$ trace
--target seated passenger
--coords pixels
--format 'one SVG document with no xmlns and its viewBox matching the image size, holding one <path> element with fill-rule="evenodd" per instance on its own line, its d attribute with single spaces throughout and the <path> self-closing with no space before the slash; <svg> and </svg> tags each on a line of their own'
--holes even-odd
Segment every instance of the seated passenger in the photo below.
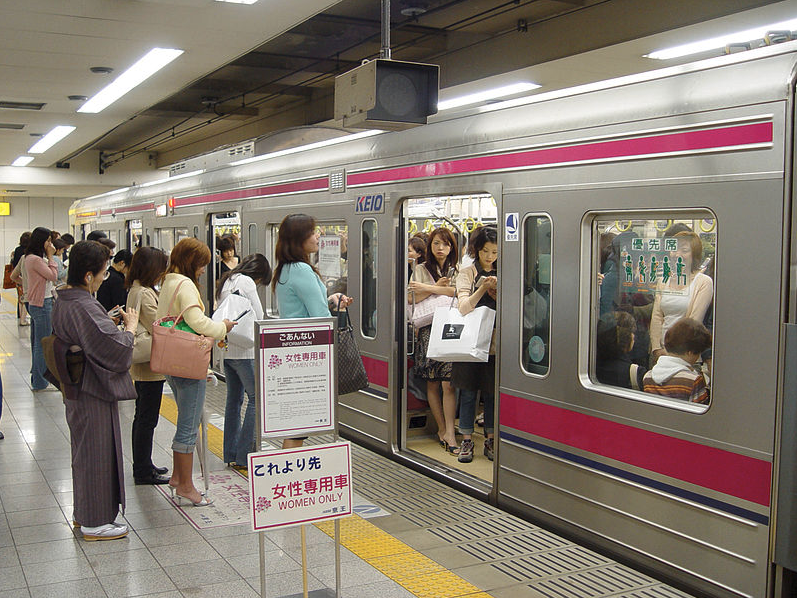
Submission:
<svg viewBox="0 0 797 598">
<path fill-rule="evenodd" d="M 703 375 L 692 368 L 703 352 L 711 346 L 711 335 L 702 323 L 690 318 L 682 318 L 670 327 L 665 336 L 665 347 L 667 354 L 660 357 L 655 366 L 643 377 L 644 392 L 698 403 L 709 403 L 709 394 Z"/>
<path fill-rule="evenodd" d="M 598 322 L 597 336 L 596 373 L 598 381 L 605 384 L 638 390 L 642 389 L 643 380 L 646 370 L 642 367 L 632 362 L 630 353 L 635 343 L 636 322 L 633 316 L 625 312 L 612 312 L 603 315 Z"/>
</svg>

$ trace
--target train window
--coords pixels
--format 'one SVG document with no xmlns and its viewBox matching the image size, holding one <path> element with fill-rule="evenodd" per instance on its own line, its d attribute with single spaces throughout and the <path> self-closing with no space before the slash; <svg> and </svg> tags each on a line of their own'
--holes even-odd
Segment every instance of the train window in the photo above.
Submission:
<svg viewBox="0 0 797 598">
<path fill-rule="evenodd" d="M 592 380 L 597 383 L 632 391 L 626 396 L 677 407 L 692 403 L 691 411 L 704 412 L 710 401 L 714 283 L 714 264 L 716 252 L 717 224 L 713 214 L 704 211 L 657 219 L 600 216 L 593 221 L 592 245 L 593 317 Z"/>
<path fill-rule="evenodd" d="M 196 226 L 196 224 L 193 228 L 193 238 L 198 239 L 199 239 L 199 226 Z"/>
<path fill-rule="evenodd" d="M 376 335 L 377 329 L 377 304 L 376 300 L 377 294 L 377 221 L 372 219 L 367 219 L 362 221 L 362 251 L 361 322 L 362 335 L 373 339 Z"/>
<path fill-rule="evenodd" d="M 549 216 L 531 215 L 525 218 L 523 228 L 523 276 L 521 364 L 527 373 L 544 376 L 549 371 L 549 352 L 550 313 L 552 226 Z"/>
<path fill-rule="evenodd" d="M 319 240 L 319 250 L 310 256 L 311 263 L 317 268 L 326 287 L 328 296 L 339 292 L 348 295 L 348 228 L 346 224 L 318 222 Z"/>
<path fill-rule="evenodd" d="M 257 224 L 251 223 L 248 228 L 248 254 L 253 254 L 258 252 L 258 245 Z"/>
<path fill-rule="evenodd" d="M 156 246 L 164 251 L 167 255 L 170 254 L 175 245 L 174 234 L 174 229 L 170 228 L 165 228 L 163 229 L 155 229 L 155 242 Z"/>
</svg>

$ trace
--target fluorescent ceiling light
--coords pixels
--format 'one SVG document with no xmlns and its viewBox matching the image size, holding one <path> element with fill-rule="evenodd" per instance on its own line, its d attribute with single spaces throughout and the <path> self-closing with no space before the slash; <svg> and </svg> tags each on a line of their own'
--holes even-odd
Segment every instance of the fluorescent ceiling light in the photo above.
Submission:
<svg viewBox="0 0 797 598">
<path fill-rule="evenodd" d="M 215 0 L 218 2 L 222 2 L 238 4 L 243 4 L 250 5 L 255 3 L 259 0 Z"/>
<path fill-rule="evenodd" d="M 539 88 L 540 85 L 529 82 L 521 82 L 470 94 L 451 99 L 438 102 L 437 107 L 438 111 L 442 111 L 454 108 L 480 103 L 489 100 L 501 98 Z"/>
<path fill-rule="evenodd" d="M 769 31 L 786 30 L 790 31 L 797 28 L 797 19 L 793 19 L 733 33 L 673 47 L 655 51 L 644 56 L 648 58 L 663 60 L 682 57 L 722 48 L 729 44 L 747 42 L 763 38 Z"/>
<path fill-rule="evenodd" d="M 117 78 L 82 105 L 77 111 L 83 113 L 98 113 L 110 105 L 181 55 L 185 51 L 176 49 L 154 48 L 129 68 L 121 74 Z"/>
<path fill-rule="evenodd" d="M 34 160 L 34 157 L 30 156 L 19 156 L 12 164 L 12 166 L 16 166 L 21 167 L 27 166 L 30 162 Z"/>
<path fill-rule="evenodd" d="M 194 171 L 184 173 L 166 178 L 148 182 L 140 185 L 141 188 L 148 187 L 177 180 L 199 175 L 204 173 L 206 169 L 201 169 Z"/>
<path fill-rule="evenodd" d="M 43 153 L 74 131 L 76 127 L 60 125 L 55 127 L 43 137 L 28 150 L 29 153 L 38 154 Z"/>
<path fill-rule="evenodd" d="M 383 133 L 383 130 L 373 129 L 332 139 L 312 143 L 292 148 L 278 151 L 237 161 L 230 163 L 231 167 L 250 163 L 258 161 L 301 152 L 312 149 L 323 147 L 372 136 Z"/>
</svg>

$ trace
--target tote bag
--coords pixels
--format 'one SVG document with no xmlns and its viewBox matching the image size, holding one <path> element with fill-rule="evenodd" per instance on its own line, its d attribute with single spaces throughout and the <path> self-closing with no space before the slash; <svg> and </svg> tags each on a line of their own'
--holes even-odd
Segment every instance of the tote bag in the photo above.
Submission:
<svg viewBox="0 0 797 598">
<path fill-rule="evenodd" d="M 434 314 L 427 353 L 427 357 L 444 362 L 487 362 L 489 358 L 489 353 L 496 313 L 492 308 L 482 306 L 463 316 L 456 307 L 438 307 Z"/>
<path fill-rule="evenodd" d="M 357 347 L 349 317 L 347 307 L 344 312 L 339 312 L 338 323 L 336 330 L 336 344 L 338 367 L 338 377 L 337 382 L 338 394 L 342 395 L 362 390 L 368 387 L 368 377 L 359 351 Z"/>
<path fill-rule="evenodd" d="M 183 316 L 186 310 L 200 305 L 195 304 L 185 308 L 177 317 L 168 315 L 155 321 L 152 330 L 152 346 L 150 362 L 150 369 L 154 372 L 179 377 L 200 380 L 206 378 L 213 342 L 212 338 L 178 329 L 183 322 Z M 174 299 L 178 293 L 183 280 L 175 291 L 169 306 L 168 313 L 172 310 Z"/>
<path fill-rule="evenodd" d="M 452 305 L 456 307 L 457 301 L 455 297 L 452 304 L 452 297 L 440 294 L 434 294 L 410 306 L 411 314 L 410 318 L 415 328 L 420 328 L 431 325 L 435 311 L 439 307 Z"/>
<path fill-rule="evenodd" d="M 16 284 L 11 280 L 11 274 L 15 267 L 10 263 L 5 265 L 4 270 L 3 285 L 3 289 L 8 289 L 15 288 Z"/>
<path fill-rule="evenodd" d="M 233 291 L 221 302 L 212 316 L 213 321 L 221 321 L 225 319 L 238 322 L 227 335 L 227 342 L 231 345 L 241 349 L 254 349 L 254 330 L 255 314 L 250 301 L 247 297 L 240 295 L 237 291 Z"/>
</svg>

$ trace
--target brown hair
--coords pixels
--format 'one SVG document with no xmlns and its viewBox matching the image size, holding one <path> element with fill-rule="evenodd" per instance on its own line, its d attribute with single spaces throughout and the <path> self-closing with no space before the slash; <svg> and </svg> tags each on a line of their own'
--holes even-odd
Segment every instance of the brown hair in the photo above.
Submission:
<svg viewBox="0 0 797 598">
<path fill-rule="evenodd" d="M 711 335 L 707 328 L 701 323 L 691 318 L 682 318 L 670 327 L 665 335 L 664 342 L 665 348 L 668 354 L 683 355 L 690 352 L 700 354 L 707 349 L 711 347 Z"/>
<path fill-rule="evenodd" d="M 305 214 L 292 214 L 285 217 L 279 227 L 278 237 L 275 249 L 275 257 L 277 264 L 272 282 L 273 289 L 279 283 L 283 267 L 288 264 L 300 262 L 306 263 L 312 267 L 316 274 L 320 276 L 318 270 L 310 264 L 309 257 L 303 249 L 304 242 L 315 232 L 316 222 L 314 218 Z"/>
<path fill-rule="evenodd" d="M 137 279 L 142 287 L 153 288 L 163 277 L 168 264 L 168 258 L 162 250 L 152 247 L 142 247 L 133 254 L 128 273 L 125 280 L 125 287 L 130 288 Z"/>
<path fill-rule="evenodd" d="M 603 360 L 615 359 L 630 351 L 633 335 L 636 330 L 636 322 L 630 313 L 618 311 L 604 314 L 598 321 L 596 344 L 599 358 Z"/>
<path fill-rule="evenodd" d="M 414 236 L 409 239 L 408 246 L 412 248 L 420 256 L 416 260 L 416 264 L 420 264 L 424 262 L 426 258 L 426 242 L 421 238 L 417 236 Z"/>
<path fill-rule="evenodd" d="M 174 273 L 181 274 L 187 277 L 198 287 L 199 285 L 196 277 L 196 273 L 200 268 L 209 264 L 211 260 L 211 255 L 210 250 L 206 244 L 192 237 L 181 239 L 174 247 L 169 257 L 169 264 L 165 274 Z"/>
<path fill-rule="evenodd" d="M 82 241 L 75 244 L 70 252 L 67 280 L 68 285 L 77 287 L 81 287 L 86 284 L 85 280 L 86 274 L 90 273 L 96 276 L 106 268 L 110 255 L 110 251 L 105 245 L 92 241 Z"/>
<path fill-rule="evenodd" d="M 443 227 L 439 227 L 432 231 L 427 241 L 426 258 L 425 266 L 435 282 L 442 276 L 444 276 L 450 268 L 455 268 L 458 260 L 458 249 L 457 242 L 451 231 Z M 440 237 L 451 249 L 444 262 L 442 268 L 438 271 L 439 265 L 432 250 L 432 244 L 437 237 Z M 428 268 L 431 264 L 432 268 Z"/>
<path fill-rule="evenodd" d="M 694 272 L 698 270 L 701 264 L 703 252 L 702 242 L 697 234 L 693 232 L 682 231 L 675 234 L 675 238 L 683 238 L 688 239 L 690 247 L 692 259 L 691 264 L 691 272 Z"/>
</svg>

